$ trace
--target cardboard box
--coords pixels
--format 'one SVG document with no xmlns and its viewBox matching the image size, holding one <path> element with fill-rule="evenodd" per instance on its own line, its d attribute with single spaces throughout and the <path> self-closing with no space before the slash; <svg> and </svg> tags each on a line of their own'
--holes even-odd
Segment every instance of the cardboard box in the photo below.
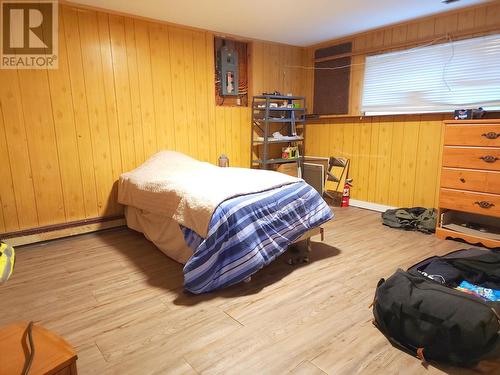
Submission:
<svg viewBox="0 0 500 375">
<path fill-rule="evenodd" d="M 298 177 L 298 168 L 297 163 L 284 163 L 286 164 L 281 164 L 277 166 L 276 171 L 283 173 L 290 176 L 297 177 Z"/>
</svg>

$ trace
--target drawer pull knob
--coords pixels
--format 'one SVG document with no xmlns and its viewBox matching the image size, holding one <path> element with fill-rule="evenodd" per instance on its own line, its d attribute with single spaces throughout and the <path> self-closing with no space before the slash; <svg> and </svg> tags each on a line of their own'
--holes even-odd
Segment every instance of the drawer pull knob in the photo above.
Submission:
<svg viewBox="0 0 500 375">
<path fill-rule="evenodd" d="M 499 136 L 500 138 L 500 133 L 493 132 L 489 132 L 487 133 L 483 133 L 482 136 L 488 139 L 492 139 L 493 140 L 498 138 Z"/>
<path fill-rule="evenodd" d="M 461 180 L 460 181 L 463 183 L 467 182 L 466 181 L 463 177 L 459 179 Z"/>
<path fill-rule="evenodd" d="M 493 163 L 500 159 L 499 158 L 495 156 L 489 155 L 485 155 L 487 156 L 482 156 L 479 158 L 488 163 Z"/>
<path fill-rule="evenodd" d="M 473 203 L 476 204 L 480 207 L 486 209 L 490 208 L 494 206 L 496 206 L 492 203 L 487 201 L 477 201 Z"/>
</svg>

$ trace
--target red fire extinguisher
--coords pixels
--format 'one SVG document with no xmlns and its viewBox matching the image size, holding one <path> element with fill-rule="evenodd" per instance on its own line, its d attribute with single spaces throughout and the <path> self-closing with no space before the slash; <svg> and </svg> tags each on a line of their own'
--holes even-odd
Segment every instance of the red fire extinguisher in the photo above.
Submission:
<svg viewBox="0 0 500 375">
<path fill-rule="evenodd" d="M 341 207 L 349 207 L 350 191 L 350 189 L 352 185 L 352 181 L 351 179 L 347 179 L 344 186 L 342 198 Z"/>
</svg>

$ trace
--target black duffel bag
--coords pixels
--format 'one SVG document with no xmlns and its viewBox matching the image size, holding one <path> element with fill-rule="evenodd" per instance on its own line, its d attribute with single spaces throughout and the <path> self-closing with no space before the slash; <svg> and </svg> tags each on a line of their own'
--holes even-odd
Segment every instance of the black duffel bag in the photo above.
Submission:
<svg viewBox="0 0 500 375">
<path fill-rule="evenodd" d="M 404 271 L 400 269 L 387 280 L 381 279 L 377 286 L 373 306 L 374 323 L 393 345 L 414 355 L 423 360 L 439 361 L 461 366 L 473 366 L 483 359 L 500 357 L 500 304 L 454 288 L 463 281 L 493 289 L 500 290 L 500 251 L 492 250 L 470 249 L 453 252 L 441 257 L 434 257 L 427 259 Z"/>
</svg>

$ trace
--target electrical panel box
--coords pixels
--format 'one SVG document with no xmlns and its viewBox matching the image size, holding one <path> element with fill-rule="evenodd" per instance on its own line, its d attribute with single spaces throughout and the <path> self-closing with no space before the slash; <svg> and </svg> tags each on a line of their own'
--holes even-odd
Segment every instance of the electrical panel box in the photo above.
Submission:
<svg viewBox="0 0 500 375">
<path fill-rule="evenodd" d="M 219 66 L 221 86 L 221 96 L 235 96 L 239 94 L 239 87 L 238 64 L 238 52 L 229 48 L 225 46 L 219 50 Z"/>
</svg>

